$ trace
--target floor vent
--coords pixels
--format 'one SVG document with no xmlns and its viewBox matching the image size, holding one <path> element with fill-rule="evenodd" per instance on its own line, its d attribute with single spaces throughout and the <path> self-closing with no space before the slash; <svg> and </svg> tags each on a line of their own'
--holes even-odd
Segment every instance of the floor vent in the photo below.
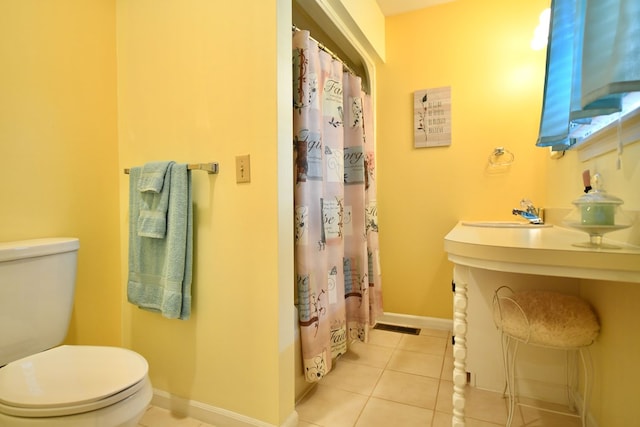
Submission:
<svg viewBox="0 0 640 427">
<path fill-rule="evenodd" d="M 381 323 L 376 323 L 373 329 L 377 329 L 382 330 L 407 334 L 414 335 L 420 335 L 420 329 L 411 327 L 400 326 Z"/>
</svg>

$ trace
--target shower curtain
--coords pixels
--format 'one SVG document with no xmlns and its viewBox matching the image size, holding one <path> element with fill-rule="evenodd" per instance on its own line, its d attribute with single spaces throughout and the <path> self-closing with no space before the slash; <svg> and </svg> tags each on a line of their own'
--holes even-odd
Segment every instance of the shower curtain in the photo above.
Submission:
<svg viewBox="0 0 640 427">
<path fill-rule="evenodd" d="M 330 371 L 334 360 L 346 352 L 350 342 L 356 340 L 367 341 L 369 327 L 382 312 L 381 282 L 378 258 L 378 234 L 375 183 L 375 166 L 371 98 L 361 90 L 361 78 L 343 70 L 343 63 L 319 47 L 308 31 L 296 30 L 293 34 L 293 110 L 295 161 L 295 257 L 296 291 L 305 379 L 310 382 L 317 381 Z"/>
</svg>

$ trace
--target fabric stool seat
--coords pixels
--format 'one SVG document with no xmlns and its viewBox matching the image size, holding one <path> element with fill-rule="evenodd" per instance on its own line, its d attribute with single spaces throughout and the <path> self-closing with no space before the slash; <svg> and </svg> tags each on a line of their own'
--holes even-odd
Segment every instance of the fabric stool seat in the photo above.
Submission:
<svg viewBox="0 0 640 427">
<path fill-rule="evenodd" d="M 509 297 L 501 297 L 501 303 L 497 306 L 500 310 L 494 310 L 494 321 L 503 332 L 515 338 L 527 343 L 560 348 L 578 348 L 592 344 L 599 333 L 599 325 L 598 320 L 591 306 L 584 300 L 578 297 L 550 291 L 541 291 L 533 290 L 514 293 Z"/>
<path fill-rule="evenodd" d="M 597 338 L 600 328 L 596 314 L 588 302 L 576 296 L 545 290 L 531 290 L 515 292 L 504 285 L 495 291 L 493 306 L 493 315 L 495 324 L 501 332 L 503 340 L 503 356 L 505 368 L 506 385 L 505 389 L 509 395 L 509 415 L 507 426 L 511 425 L 516 404 L 522 405 L 518 400 L 515 379 L 515 364 L 519 343 L 571 351 L 578 351 L 582 359 L 584 382 L 584 391 L 581 414 L 567 413 L 566 415 L 581 417 L 583 426 L 585 426 L 589 391 L 589 372 L 591 367 L 588 348 Z M 569 379 L 566 387 L 571 387 Z"/>
</svg>

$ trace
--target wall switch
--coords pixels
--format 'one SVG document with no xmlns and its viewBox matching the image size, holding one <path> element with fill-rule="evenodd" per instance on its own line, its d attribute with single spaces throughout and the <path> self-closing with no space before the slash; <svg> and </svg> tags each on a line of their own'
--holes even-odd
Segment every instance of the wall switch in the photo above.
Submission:
<svg viewBox="0 0 640 427">
<path fill-rule="evenodd" d="M 251 181 L 250 170 L 250 155 L 246 154 L 248 155 L 236 156 L 236 183 L 247 183 Z"/>
</svg>

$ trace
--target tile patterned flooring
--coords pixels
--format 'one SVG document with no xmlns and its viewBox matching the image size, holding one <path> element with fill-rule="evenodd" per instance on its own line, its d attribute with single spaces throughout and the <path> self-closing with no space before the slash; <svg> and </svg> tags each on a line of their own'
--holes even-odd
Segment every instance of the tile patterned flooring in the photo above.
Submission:
<svg viewBox="0 0 640 427">
<path fill-rule="evenodd" d="M 300 427 L 451 427 L 452 404 L 451 406 L 453 364 L 450 333 L 446 331 L 425 329 L 417 336 L 372 329 L 369 344 L 353 343 L 349 352 L 340 358 L 332 371 L 304 396 L 296 405 Z M 468 388 L 466 405 L 467 427 L 489 427 L 504 426 L 507 418 L 506 399 L 502 398 L 501 394 Z M 579 419 L 539 411 L 522 407 L 513 423 L 513 427 L 579 427 Z M 179 415 L 151 405 L 139 423 L 139 427 L 215 427 L 200 421 Z"/>
<path fill-rule="evenodd" d="M 447 331 L 422 329 L 419 336 L 372 329 L 369 344 L 353 343 L 349 352 L 340 358 L 332 371 L 302 398 L 296 406 L 300 421 L 299 427 L 438 427 L 451 426 L 452 406 L 451 402 L 453 362 L 451 344 L 451 334 Z M 500 394 L 467 387 L 466 415 L 468 427 L 489 427 L 504 426 L 507 418 L 507 400 Z M 513 423 L 513 427 L 571 427 L 580 425 L 578 419 L 549 413 L 527 408 L 520 408 Z"/>
</svg>

